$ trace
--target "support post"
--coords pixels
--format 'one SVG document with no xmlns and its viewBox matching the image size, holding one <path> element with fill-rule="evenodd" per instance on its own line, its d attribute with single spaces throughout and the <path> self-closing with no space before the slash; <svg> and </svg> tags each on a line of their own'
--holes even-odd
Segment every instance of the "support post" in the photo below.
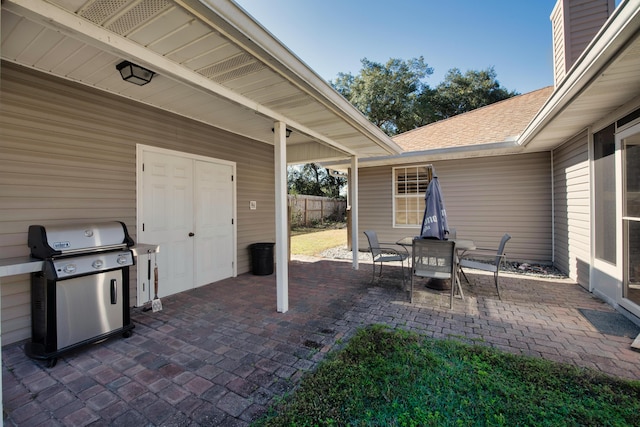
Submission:
<svg viewBox="0 0 640 427">
<path fill-rule="evenodd" d="M 350 201 L 351 211 L 351 230 L 352 260 L 352 267 L 355 271 L 359 269 L 358 258 L 359 247 L 358 242 L 358 226 L 359 222 L 358 213 L 358 160 L 357 156 L 351 156 L 351 166 L 349 176 L 349 194 L 351 197 Z"/>
<path fill-rule="evenodd" d="M 286 124 L 278 121 L 274 123 L 274 157 L 275 195 L 276 243 L 275 247 L 276 255 L 276 263 L 277 311 L 282 313 L 287 312 L 289 308 L 288 287 L 288 241 L 287 236 L 288 232 L 287 227 L 287 173 L 286 150 Z"/>
</svg>

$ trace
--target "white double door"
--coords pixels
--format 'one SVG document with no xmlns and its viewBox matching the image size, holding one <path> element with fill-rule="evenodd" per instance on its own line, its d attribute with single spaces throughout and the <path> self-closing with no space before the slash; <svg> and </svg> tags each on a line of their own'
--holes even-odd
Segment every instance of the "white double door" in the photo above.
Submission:
<svg viewBox="0 0 640 427">
<path fill-rule="evenodd" d="M 233 179 L 235 172 L 235 163 L 142 146 L 138 150 L 138 190 L 140 195 L 138 209 L 138 243 L 159 244 L 157 259 L 159 276 L 158 285 L 158 297 L 167 296 L 226 278 L 235 276 L 236 245 L 235 240 L 235 185 Z M 138 266 L 146 276 L 147 266 Z"/>
</svg>

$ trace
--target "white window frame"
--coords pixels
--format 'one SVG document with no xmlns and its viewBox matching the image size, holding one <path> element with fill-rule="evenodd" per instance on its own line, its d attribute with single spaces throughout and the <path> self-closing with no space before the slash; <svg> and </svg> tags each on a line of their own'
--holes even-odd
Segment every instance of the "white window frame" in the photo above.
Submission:
<svg viewBox="0 0 640 427">
<path fill-rule="evenodd" d="M 422 214 L 424 211 L 425 203 L 424 199 L 427 186 L 432 175 L 433 168 L 431 164 L 420 164 L 418 165 L 411 165 L 395 167 L 392 168 L 392 224 L 393 228 L 416 228 L 421 226 L 422 220 Z M 416 211 L 418 214 L 416 218 L 416 223 L 403 223 L 399 224 L 397 219 L 398 207 L 398 199 L 407 199 L 411 198 L 418 199 L 418 208 Z M 406 193 L 400 194 L 397 192 L 399 185 L 397 179 L 399 170 L 404 170 L 407 177 L 407 171 L 413 169 L 416 176 L 416 192 L 411 194 Z M 427 177 L 425 181 L 421 180 L 420 175 L 416 172 L 421 168 L 425 169 Z"/>
</svg>

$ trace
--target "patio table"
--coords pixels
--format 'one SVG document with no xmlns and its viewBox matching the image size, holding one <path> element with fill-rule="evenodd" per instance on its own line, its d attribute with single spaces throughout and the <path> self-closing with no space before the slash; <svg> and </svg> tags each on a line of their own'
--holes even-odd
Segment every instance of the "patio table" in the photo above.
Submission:
<svg viewBox="0 0 640 427">
<path fill-rule="evenodd" d="M 456 245 L 456 249 L 460 255 L 469 250 L 475 250 L 476 248 L 475 244 L 473 240 L 465 239 L 461 239 L 455 238 L 457 239 L 448 239 L 455 241 Z M 398 245 L 410 248 L 415 237 L 404 237 L 396 242 Z"/>
</svg>

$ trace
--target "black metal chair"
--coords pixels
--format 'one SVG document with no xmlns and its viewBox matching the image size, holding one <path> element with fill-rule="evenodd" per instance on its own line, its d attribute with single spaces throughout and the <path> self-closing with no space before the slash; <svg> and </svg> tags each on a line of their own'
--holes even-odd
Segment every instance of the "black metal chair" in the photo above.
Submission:
<svg viewBox="0 0 640 427">
<path fill-rule="evenodd" d="M 412 251 L 412 268 L 410 298 L 410 302 L 413 304 L 414 277 L 419 277 L 446 280 L 451 280 L 450 308 L 452 308 L 455 293 L 457 289 L 460 296 L 464 301 L 464 296 L 457 273 L 455 241 L 451 240 L 421 239 L 417 238 L 413 240 Z"/>
<path fill-rule="evenodd" d="M 376 271 L 376 263 L 380 264 L 379 278 L 382 274 L 382 265 L 386 262 L 400 262 L 402 271 L 403 289 L 405 284 L 404 261 L 409 257 L 409 253 L 404 247 L 402 251 L 390 246 L 402 247 L 394 243 L 380 243 L 376 232 L 369 230 L 364 232 L 368 240 L 369 245 L 369 249 L 372 255 L 373 263 L 373 269 L 372 284 L 375 279 Z"/>
<path fill-rule="evenodd" d="M 486 263 L 466 258 L 462 258 L 459 262 L 460 270 L 468 284 L 470 283 L 466 275 L 462 269 L 462 267 L 472 268 L 477 270 L 493 272 L 495 285 L 499 299 L 501 298 L 498 280 L 500 268 L 506 258 L 505 249 L 506 244 L 512 237 L 508 234 L 504 234 L 498 247 L 498 249 L 476 248 L 475 250 L 469 251 L 473 254 L 490 253 L 495 253 L 495 259 L 494 264 Z"/>
</svg>

